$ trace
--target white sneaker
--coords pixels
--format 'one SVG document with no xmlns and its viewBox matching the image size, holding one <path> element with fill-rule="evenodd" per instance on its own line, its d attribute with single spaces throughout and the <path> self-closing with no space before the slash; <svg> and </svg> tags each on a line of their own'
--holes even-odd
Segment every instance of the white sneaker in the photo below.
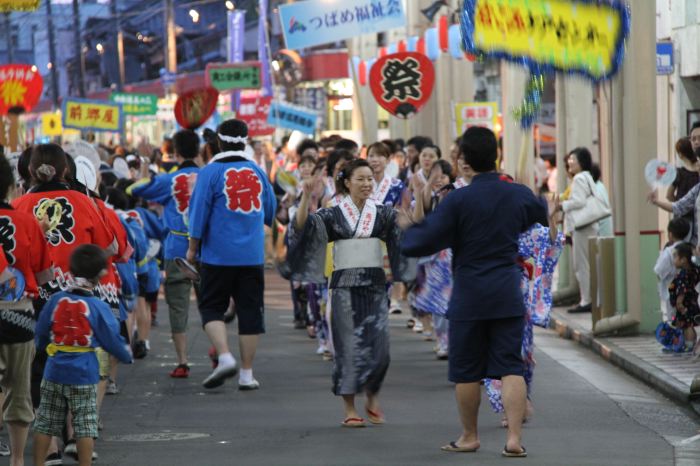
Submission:
<svg viewBox="0 0 700 466">
<path fill-rule="evenodd" d="M 444 360 L 448 359 L 448 352 L 445 350 L 439 350 L 436 355 L 438 360 Z"/>
<path fill-rule="evenodd" d="M 424 329 L 423 325 L 420 321 L 416 321 L 413 327 L 413 331 L 416 333 L 422 333 Z"/>
<path fill-rule="evenodd" d="M 253 379 L 251 383 L 244 384 L 239 381 L 239 387 L 238 385 L 239 390 L 244 391 L 249 391 L 256 390 L 260 388 L 260 384 L 257 380 Z"/>
<path fill-rule="evenodd" d="M 220 386 L 224 383 L 226 379 L 235 377 L 238 373 L 238 367 L 235 361 L 232 365 L 223 365 L 219 364 L 215 370 L 203 381 L 203 386 L 208 389 L 215 388 Z"/>
<path fill-rule="evenodd" d="M 10 447 L 6 444 L 2 442 L 0 442 L 0 457 L 3 457 L 10 456 L 11 452 L 10 451 Z"/>
</svg>

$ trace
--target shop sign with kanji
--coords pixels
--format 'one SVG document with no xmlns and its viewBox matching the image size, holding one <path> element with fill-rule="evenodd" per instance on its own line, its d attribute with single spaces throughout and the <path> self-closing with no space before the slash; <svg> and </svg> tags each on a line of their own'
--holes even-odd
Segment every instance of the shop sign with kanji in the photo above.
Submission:
<svg viewBox="0 0 700 466">
<path fill-rule="evenodd" d="M 366 34 L 374 34 L 396 28 L 404 28 L 406 24 L 406 17 L 404 12 L 402 0 L 309 0 L 279 5 L 279 11 L 285 42 L 287 49 L 300 49 L 322 44 L 339 41 Z"/>
<path fill-rule="evenodd" d="M 92 100 L 73 98 L 68 98 L 64 100 L 62 107 L 62 123 L 64 128 L 71 128 L 81 130 L 121 132 L 123 125 L 124 115 L 122 111 L 121 104 L 107 101 Z"/>
<path fill-rule="evenodd" d="M 597 1 L 591 0 L 465 0 L 461 20 L 462 39 L 467 53 L 482 56 L 506 59 L 542 72 L 565 72 L 579 74 L 595 82 L 609 78 L 614 75 L 622 63 L 625 42 L 630 26 L 630 14 L 626 4 L 620 0 Z"/>
<path fill-rule="evenodd" d="M 158 108 L 158 96 L 154 94 L 124 93 L 115 92 L 110 95 L 110 101 L 122 104 L 122 109 L 125 115 L 156 115 Z"/>
<path fill-rule="evenodd" d="M 250 97 L 244 96 L 240 98 L 240 104 L 237 113 L 237 117 L 248 125 L 248 133 L 249 137 L 253 137 L 268 136 L 274 133 L 275 128 L 268 123 L 268 116 L 273 97 L 268 96 Z"/>
<path fill-rule="evenodd" d="M 24 64 L 10 64 L 0 66 L 0 115 L 6 115 L 10 109 L 27 112 L 31 110 L 39 101 L 43 88 L 43 80 L 41 76 L 38 72 L 32 70 L 32 66 Z"/>
<path fill-rule="evenodd" d="M 373 94 L 379 105 L 396 117 L 405 119 L 414 116 L 425 104 L 429 100 L 434 86 L 435 76 L 434 66 L 428 57 L 416 52 L 401 52 L 394 54 L 386 55 L 375 62 L 370 71 L 370 86 Z"/>
<path fill-rule="evenodd" d="M 220 91 L 248 89 L 258 89 L 262 86 L 261 63 L 251 61 L 249 62 L 223 64 L 208 64 L 206 68 L 206 79 L 207 85 Z"/>
<path fill-rule="evenodd" d="M 315 133 L 317 124 L 318 114 L 312 110 L 292 105 L 287 103 L 273 102 L 270 107 L 268 118 L 268 124 L 277 127 L 300 131 L 302 133 L 311 135 Z"/>
<path fill-rule="evenodd" d="M 0 0 L 0 13 L 5 13 L 15 11 L 33 11 L 37 10 L 40 5 L 41 1 L 39 0 Z"/>
<path fill-rule="evenodd" d="M 485 127 L 494 130 L 498 119 L 498 102 L 474 102 L 472 103 L 455 103 L 455 112 L 456 134 L 461 135 L 468 128 L 474 126 Z"/>
</svg>

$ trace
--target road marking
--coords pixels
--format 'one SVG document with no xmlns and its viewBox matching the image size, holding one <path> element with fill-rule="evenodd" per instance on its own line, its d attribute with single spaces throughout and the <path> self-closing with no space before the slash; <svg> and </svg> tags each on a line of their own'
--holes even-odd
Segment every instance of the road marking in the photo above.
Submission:
<svg viewBox="0 0 700 466">
<path fill-rule="evenodd" d="M 692 437 L 690 437 L 681 441 L 676 444 L 678 446 L 682 446 L 687 445 L 696 441 L 700 440 L 700 434 Z"/>
</svg>

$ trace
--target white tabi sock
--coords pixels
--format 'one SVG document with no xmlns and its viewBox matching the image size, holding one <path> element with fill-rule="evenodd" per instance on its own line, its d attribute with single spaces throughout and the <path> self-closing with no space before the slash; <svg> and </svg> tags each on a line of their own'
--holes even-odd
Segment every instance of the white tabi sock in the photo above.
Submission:
<svg viewBox="0 0 700 466">
<path fill-rule="evenodd" d="M 219 364 L 217 368 L 220 367 L 229 367 L 235 365 L 236 362 L 234 356 L 229 352 L 226 353 L 220 354 L 218 357 L 218 362 Z"/>
<path fill-rule="evenodd" d="M 247 385 L 252 384 L 254 380 L 253 375 L 253 370 L 251 369 L 240 369 L 239 380 L 239 384 L 243 385 Z"/>
</svg>

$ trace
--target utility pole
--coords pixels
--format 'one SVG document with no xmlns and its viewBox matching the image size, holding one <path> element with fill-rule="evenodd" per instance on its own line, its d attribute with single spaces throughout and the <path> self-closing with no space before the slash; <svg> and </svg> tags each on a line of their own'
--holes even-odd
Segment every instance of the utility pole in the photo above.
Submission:
<svg viewBox="0 0 700 466">
<path fill-rule="evenodd" d="M 72 4 L 73 8 L 73 13 L 74 45 L 74 50 L 78 68 L 78 90 L 79 96 L 84 98 L 86 96 L 85 87 L 85 64 L 82 50 L 81 29 L 80 19 L 79 0 L 73 0 Z M 55 62 L 52 66 L 56 66 Z"/>
<path fill-rule="evenodd" d="M 117 0 L 112 0 L 110 4 L 110 12 L 114 22 L 115 30 L 115 35 L 118 66 L 118 73 L 117 88 L 119 92 L 123 91 L 125 82 L 125 70 L 124 53 L 123 34 L 121 26 L 121 21 L 120 14 L 117 7 Z"/>
<path fill-rule="evenodd" d="M 5 21 L 6 38 L 8 58 L 8 63 L 14 63 L 14 54 L 12 40 L 11 22 L 10 18 L 10 14 L 11 13 L 7 12 L 3 15 L 5 16 L 4 23 Z"/>
<path fill-rule="evenodd" d="M 45 2 L 46 6 L 49 48 L 49 58 L 51 65 L 50 71 L 51 77 L 51 84 L 53 105 L 54 109 L 59 108 L 58 82 L 57 69 L 57 65 L 54 33 L 53 26 L 51 4 L 51 0 Z"/>
<path fill-rule="evenodd" d="M 177 51 L 175 26 L 174 9 L 174 0 L 164 0 L 165 4 L 165 8 L 164 12 L 165 16 L 165 34 L 166 38 L 165 43 L 165 58 L 166 70 L 171 73 L 177 73 Z"/>
</svg>

